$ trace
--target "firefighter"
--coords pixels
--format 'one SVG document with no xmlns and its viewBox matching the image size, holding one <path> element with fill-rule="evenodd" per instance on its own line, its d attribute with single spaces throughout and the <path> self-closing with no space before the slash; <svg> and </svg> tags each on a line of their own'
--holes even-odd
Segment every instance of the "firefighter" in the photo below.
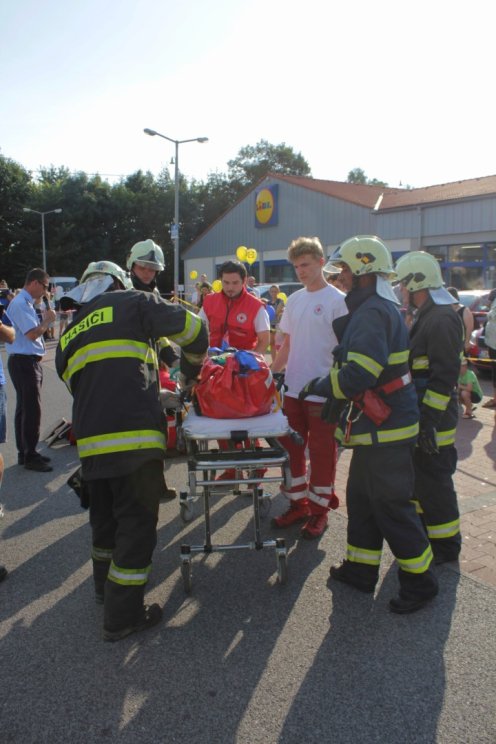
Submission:
<svg viewBox="0 0 496 744">
<path fill-rule="evenodd" d="M 327 376 L 313 380 L 304 387 L 300 394 L 303 399 L 312 393 L 330 398 L 326 413 L 329 421 L 339 421 L 335 436 L 343 446 L 353 448 L 346 491 L 348 514 L 347 556 L 341 565 L 330 567 L 330 577 L 367 593 L 373 593 L 377 581 L 384 538 L 389 545 L 398 565 L 399 596 L 391 599 L 389 605 L 392 612 L 404 614 L 422 609 L 437 593 L 438 587 L 432 564 L 432 550 L 413 502 L 413 450 L 418 432 L 418 411 L 415 391 L 408 369 L 408 333 L 397 306 L 398 302 L 388 279 L 394 274 L 390 252 L 376 236 L 357 236 L 347 240 L 335 250 L 329 261 L 341 267 L 341 277 L 349 289 L 346 299 L 349 315 L 335 320 L 333 324 L 339 343 L 334 352 L 334 365 Z"/>
<path fill-rule="evenodd" d="M 453 478 L 457 463 L 455 437 L 458 414 L 457 384 L 463 352 L 464 329 L 460 317 L 453 308 L 454 298 L 444 287 L 439 264 L 434 257 L 424 251 L 414 251 L 400 258 L 396 267 L 399 282 L 409 291 L 412 302 L 417 309 L 415 321 L 410 331 L 410 352 L 409 363 L 417 393 L 420 412 L 420 433 L 414 457 L 415 473 L 415 497 L 430 540 L 436 565 L 457 560 L 461 549 L 460 518 Z"/>
<path fill-rule="evenodd" d="M 132 287 L 123 269 L 110 261 L 101 261 L 90 264 L 83 276 L 80 285 L 69 294 L 78 309 L 75 318 L 61 338 L 56 354 L 56 369 L 73 396 L 73 428 L 81 461 L 83 481 L 89 497 L 94 582 L 97 602 L 104 604 L 104 640 L 115 641 L 152 626 L 161 621 L 162 611 L 158 605 L 144 606 L 144 592 L 156 542 L 156 529 L 159 500 L 162 490 L 165 447 L 165 417 L 159 402 L 157 379 L 157 357 L 150 339 L 166 335 L 181 347 L 181 372 L 188 385 L 198 373 L 207 349 L 207 334 L 204 324 L 197 316 L 150 293 L 132 291 L 114 291 Z"/>
<path fill-rule="evenodd" d="M 133 245 L 126 259 L 126 264 L 134 288 L 141 291 L 151 292 L 160 298 L 160 293 L 157 286 L 158 274 L 164 270 L 165 264 L 162 248 L 151 239 L 137 242 Z M 172 367 L 176 365 L 178 357 L 169 340 L 165 336 L 154 341 L 159 360 L 168 367 Z M 174 500 L 177 496 L 176 489 L 167 487 L 164 474 L 162 501 Z"/>
</svg>

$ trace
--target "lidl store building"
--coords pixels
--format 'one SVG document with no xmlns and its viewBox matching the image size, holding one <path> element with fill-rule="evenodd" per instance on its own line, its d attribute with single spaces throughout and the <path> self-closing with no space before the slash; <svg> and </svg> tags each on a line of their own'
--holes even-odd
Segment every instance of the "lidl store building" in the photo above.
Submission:
<svg viewBox="0 0 496 744">
<path fill-rule="evenodd" d="M 235 257 L 238 246 L 256 249 L 256 260 L 248 270 L 260 282 L 295 281 L 293 270 L 287 259 L 287 246 L 298 236 L 318 236 L 328 255 L 346 238 L 359 234 L 377 234 L 389 247 L 395 260 L 407 251 L 422 249 L 439 259 L 446 284 L 462 289 L 489 288 L 496 286 L 496 175 L 416 189 L 396 189 L 372 185 L 354 184 L 301 177 L 269 174 L 182 252 L 186 290 L 190 290 L 194 282 L 189 275 L 205 273 L 211 281 L 218 277 L 218 267 L 226 260 Z"/>
</svg>

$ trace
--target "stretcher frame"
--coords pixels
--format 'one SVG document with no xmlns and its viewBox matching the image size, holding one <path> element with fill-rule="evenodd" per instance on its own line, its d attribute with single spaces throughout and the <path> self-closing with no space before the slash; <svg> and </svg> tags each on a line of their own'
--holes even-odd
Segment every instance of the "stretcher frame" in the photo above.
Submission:
<svg viewBox="0 0 496 744">
<path fill-rule="evenodd" d="M 263 539 L 261 533 L 261 514 L 265 504 L 270 503 L 271 495 L 265 492 L 263 486 L 268 483 L 281 483 L 289 489 L 291 480 L 288 454 L 279 441 L 280 436 L 299 436 L 291 430 L 282 412 L 254 418 L 221 420 L 197 416 L 191 408 L 181 425 L 187 452 L 189 491 L 181 491 L 179 503 L 181 520 L 189 523 L 194 517 L 194 503 L 203 496 L 205 539 L 202 545 L 182 544 L 180 551 L 181 571 L 185 592 L 190 593 L 192 589 L 192 559 L 194 555 L 245 549 L 252 550 L 275 549 L 278 581 L 284 585 L 287 580 L 287 549 L 283 538 Z M 210 507 L 211 497 L 217 495 L 225 496 L 231 490 L 234 495 L 240 495 L 240 484 L 248 487 L 252 497 L 254 539 L 250 542 L 229 544 L 213 543 Z M 236 477 L 231 480 L 215 481 L 216 473 L 227 469 L 235 471 Z M 230 442 L 229 449 L 209 449 L 209 441 L 221 439 Z M 280 467 L 280 475 L 256 476 L 255 470 Z M 256 440 L 264 439 L 267 446 L 261 447 L 256 445 Z M 244 449 L 236 449 L 236 443 L 244 443 Z M 248 471 L 248 478 L 243 477 L 243 471 Z"/>
</svg>

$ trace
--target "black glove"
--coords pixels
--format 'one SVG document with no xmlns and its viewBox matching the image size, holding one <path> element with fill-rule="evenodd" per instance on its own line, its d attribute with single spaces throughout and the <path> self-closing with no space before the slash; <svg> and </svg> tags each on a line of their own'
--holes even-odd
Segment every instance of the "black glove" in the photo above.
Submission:
<svg viewBox="0 0 496 744">
<path fill-rule="evenodd" d="M 420 427 L 418 439 L 418 445 L 422 452 L 429 455 L 439 454 L 439 450 L 436 439 L 436 429 L 433 423 L 426 418 L 421 418 L 420 423 Z"/>
<path fill-rule="evenodd" d="M 303 400 L 307 397 L 311 395 L 322 397 L 331 397 L 332 393 L 329 376 L 324 377 L 318 377 L 313 379 L 303 387 L 298 396 L 299 400 Z"/>
</svg>

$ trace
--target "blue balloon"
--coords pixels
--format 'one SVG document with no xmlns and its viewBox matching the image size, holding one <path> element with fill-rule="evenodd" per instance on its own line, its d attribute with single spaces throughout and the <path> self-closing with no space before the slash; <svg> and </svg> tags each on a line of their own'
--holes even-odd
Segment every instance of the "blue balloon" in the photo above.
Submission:
<svg viewBox="0 0 496 744">
<path fill-rule="evenodd" d="M 274 308 L 270 305 L 266 305 L 265 308 L 266 309 L 269 316 L 270 324 L 274 324 L 276 320 L 276 313 Z"/>
</svg>

